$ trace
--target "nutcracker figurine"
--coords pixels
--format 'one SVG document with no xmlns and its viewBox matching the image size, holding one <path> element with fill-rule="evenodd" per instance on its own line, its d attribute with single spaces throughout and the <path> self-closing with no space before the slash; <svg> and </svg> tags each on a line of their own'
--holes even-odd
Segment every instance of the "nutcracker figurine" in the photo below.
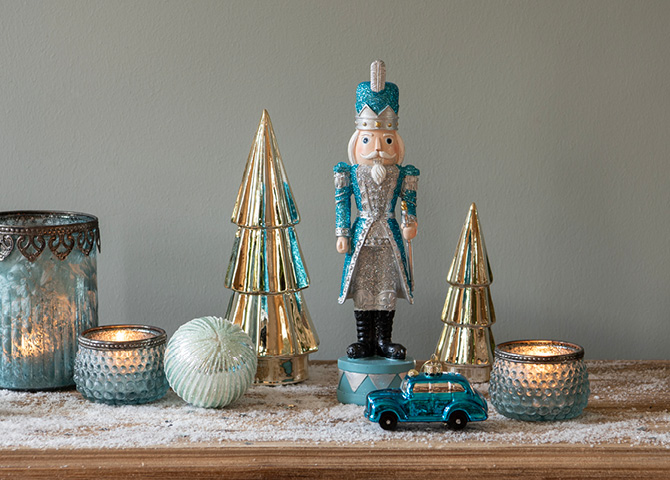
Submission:
<svg viewBox="0 0 670 480">
<path fill-rule="evenodd" d="M 404 144 L 398 132 L 398 86 L 385 80 L 385 64 L 379 60 L 371 64 L 371 81 L 359 83 L 356 93 L 356 130 L 350 140 L 348 148 L 349 165 L 343 161 L 334 167 L 336 195 L 336 250 L 345 255 L 339 304 L 353 298 L 358 341 L 347 347 L 347 359 L 382 359 L 406 360 L 406 348 L 391 340 L 397 298 L 404 298 L 413 304 L 413 283 L 411 243 L 417 232 L 416 205 L 416 193 L 419 170 L 411 165 L 403 166 Z M 371 373 L 369 369 L 356 367 L 354 372 L 346 369 L 353 363 L 344 361 L 343 373 L 381 375 L 388 379 L 391 372 L 383 370 Z M 351 223 L 351 198 L 353 194 L 359 216 Z M 348 375 L 349 384 L 355 392 L 354 384 L 365 381 L 364 377 Z M 402 209 L 401 227 L 396 220 L 395 213 L 398 198 Z M 411 360 L 406 371 L 414 366 Z M 397 369 L 399 365 L 385 362 Z"/>
</svg>

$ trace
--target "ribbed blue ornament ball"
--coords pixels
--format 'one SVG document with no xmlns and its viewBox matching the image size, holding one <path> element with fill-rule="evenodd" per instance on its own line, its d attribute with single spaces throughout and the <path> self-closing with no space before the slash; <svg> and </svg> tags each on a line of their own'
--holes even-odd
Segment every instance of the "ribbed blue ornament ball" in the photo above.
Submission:
<svg viewBox="0 0 670 480">
<path fill-rule="evenodd" d="M 165 353 L 165 371 L 168 382 L 177 395 L 190 404 L 200 407 L 213 408 L 223 407 L 239 399 L 253 382 L 257 367 L 257 358 L 253 341 L 241 328 L 223 318 L 210 316 L 192 320 L 181 326 L 170 340 Z"/>
</svg>

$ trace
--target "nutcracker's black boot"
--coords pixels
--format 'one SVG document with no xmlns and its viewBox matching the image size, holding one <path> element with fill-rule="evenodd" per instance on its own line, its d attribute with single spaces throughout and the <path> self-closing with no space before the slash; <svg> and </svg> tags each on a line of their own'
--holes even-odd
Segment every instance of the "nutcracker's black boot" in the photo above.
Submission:
<svg viewBox="0 0 670 480">
<path fill-rule="evenodd" d="M 374 321 L 375 311 L 369 311 L 361 310 L 359 311 L 354 311 L 356 322 L 358 342 L 351 344 L 347 349 L 347 356 L 350 358 L 360 358 L 373 356 L 375 352 L 374 333 Z"/>
<path fill-rule="evenodd" d="M 376 342 L 377 343 L 376 350 L 378 355 L 388 358 L 395 359 L 405 359 L 406 355 L 406 348 L 399 344 L 391 343 L 393 320 L 395 311 L 377 311 L 376 314 L 375 324 Z"/>
</svg>

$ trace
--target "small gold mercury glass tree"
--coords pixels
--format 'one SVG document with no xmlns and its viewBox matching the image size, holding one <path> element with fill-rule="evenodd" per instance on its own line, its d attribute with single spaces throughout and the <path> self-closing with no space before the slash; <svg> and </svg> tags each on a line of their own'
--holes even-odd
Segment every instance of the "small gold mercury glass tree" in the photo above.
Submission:
<svg viewBox="0 0 670 480">
<path fill-rule="evenodd" d="M 255 383 L 275 385 L 300 382 L 308 378 L 308 354 L 318 350 L 319 341 L 301 291 L 309 286 L 309 280 L 294 227 L 300 219 L 280 154 L 268 112 L 264 109 L 247 162 L 231 221 L 238 226 L 224 285 L 233 291 L 228 307 L 227 318 L 242 328 L 255 342 L 258 361 Z"/>
<path fill-rule="evenodd" d="M 446 370 L 463 374 L 469 381 L 477 383 L 488 382 L 493 362 L 493 352 L 495 348 L 491 327 L 495 321 L 495 313 L 490 292 L 490 285 L 493 278 L 475 204 L 473 202 L 461 232 L 460 239 L 447 278 L 449 287 L 441 318 L 445 324 L 435 352 L 440 361 L 444 364 Z"/>
</svg>

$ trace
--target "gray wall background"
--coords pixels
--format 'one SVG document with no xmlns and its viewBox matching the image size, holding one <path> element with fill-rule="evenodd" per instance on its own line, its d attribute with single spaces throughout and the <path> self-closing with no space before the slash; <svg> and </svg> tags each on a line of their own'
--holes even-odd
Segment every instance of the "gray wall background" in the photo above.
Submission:
<svg viewBox="0 0 670 480">
<path fill-rule="evenodd" d="M 385 59 L 389 80 L 400 86 L 400 130 L 407 147 L 406 161 L 421 168 L 419 199 L 420 232 L 415 242 L 416 304 L 399 304 L 395 336 L 417 358 L 428 358 L 443 326 L 439 318 L 447 289 L 446 276 L 470 202 L 477 203 L 494 276 L 492 294 L 498 318 L 493 331 L 498 342 L 519 338 L 558 338 L 583 344 L 589 358 L 667 358 L 670 333 L 670 1 L 439 2 L 404 1 L 211 1 L 62 1 L 0 1 L 0 209 L 66 209 L 93 213 L 101 219 L 103 251 L 99 258 L 100 323 L 146 323 L 165 327 L 170 333 L 193 317 L 224 313 L 230 293 L 222 285 L 236 227 L 229 220 L 253 136 L 263 108 L 269 110 L 303 221 L 297 229 L 312 283 L 304 294 L 323 345 L 313 358 L 335 359 L 354 338 L 352 304 L 336 305 L 342 257 L 335 252 L 332 165 L 346 159 L 346 145 L 352 131 L 356 83 L 366 80 L 372 59 Z"/>
</svg>

